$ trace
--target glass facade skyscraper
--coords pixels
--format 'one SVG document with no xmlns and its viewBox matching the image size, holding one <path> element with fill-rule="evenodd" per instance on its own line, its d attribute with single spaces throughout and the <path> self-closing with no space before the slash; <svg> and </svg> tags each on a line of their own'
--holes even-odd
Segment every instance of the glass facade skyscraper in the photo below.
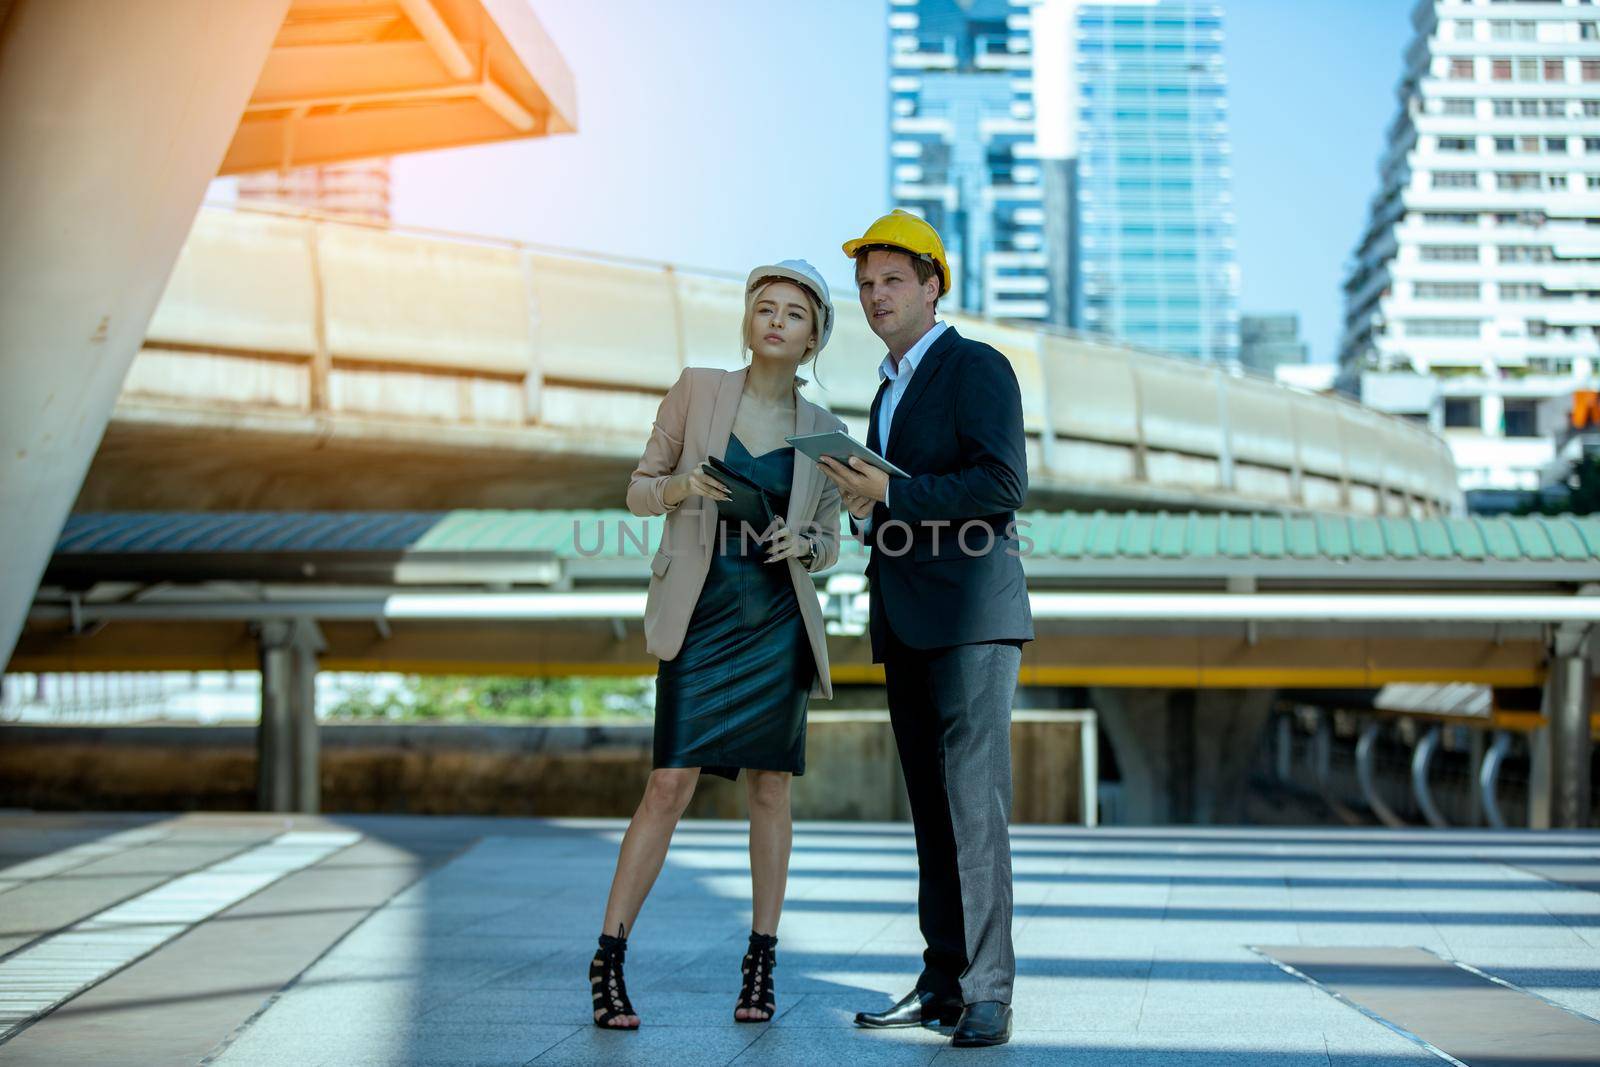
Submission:
<svg viewBox="0 0 1600 1067">
<path fill-rule="evenodd" d="M 891 203 L 925 217 L 940 232 L 952 263 L 952 303 L 962 309 L 1006 318 L 1043 319 L 1049 316 L 1040 175 L 1033 147 L 1031 0 L 892 0 L 889 9 Z"/>
<path fill-rule="evenodd" d="M 1077 3 L 1065 23 L 1074 38 L 1068 50 L 1076 120 L 1070 256 L 1064 257 L 1071 281 L 1055 289 L 1070 293 L 1069 326 L 1129 343 L 1210 361 L 1235 362 L 1239 351 L 1238 275 L 1230 166 L 1220 5 L 1194 0 L 1159 0 L 1155 2 Z"/>
</svg>

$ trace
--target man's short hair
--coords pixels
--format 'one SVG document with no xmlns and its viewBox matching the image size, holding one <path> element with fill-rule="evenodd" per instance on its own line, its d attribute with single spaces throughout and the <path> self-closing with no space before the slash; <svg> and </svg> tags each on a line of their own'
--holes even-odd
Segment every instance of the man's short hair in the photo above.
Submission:
<svg viewBox="0 0 1600 1067">
<path fill-rule="evenodd" d="M 860 266 L 872 251 L 882 251 L 895 253 L 906 256 L 912 263 L 919 286 L 931 279 L 938 280 L 943 288 L 943 280 L 937 265 L 930 257 L 917 255 L 900 246 L 884 244 L 873 244 L 860 247 L 854 257 L 858 276 Z M 934 302 L 936 307 L 939 298 L 937 295 Z"/>
</svg>

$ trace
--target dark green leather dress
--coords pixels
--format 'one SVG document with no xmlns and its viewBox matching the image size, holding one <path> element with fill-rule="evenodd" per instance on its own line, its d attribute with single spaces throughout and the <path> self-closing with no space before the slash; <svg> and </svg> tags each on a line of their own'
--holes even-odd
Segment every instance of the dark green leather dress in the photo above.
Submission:
<svg viewBox="0 0 1600 1067">
<path fill-rule="evenodd" d="M 656 768 L 697 767 L 708 773 L 736 780 L 741 767 L 804 773 L 806 708 L 817 669 L 786 563 L 766 563 L 766 547 L 749 538 L 741 542 L 739 523 L 719 520 L 708 573 L 677 656 L 658 665 L 653 763 Z M 787 446 L 752 457 L 738 437 L 730 434 L 724 461 L 762 487 L 775 513 L 787 515 L 795 449 Z"/>
</svg>

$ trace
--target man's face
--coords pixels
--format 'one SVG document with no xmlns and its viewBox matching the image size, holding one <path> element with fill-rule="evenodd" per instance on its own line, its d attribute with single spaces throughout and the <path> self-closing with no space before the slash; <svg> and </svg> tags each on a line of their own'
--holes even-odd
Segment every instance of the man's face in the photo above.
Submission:
<svg viewBox="0 0 1600 1067">
<path fill-rule="evenodd" d="M 912 258 L 909 253 L 891 250 L 873 249 L 857 260 L 856 275 L 861 306 L 874 333 L 894 349 L 896 341 L 913 332 L 912 341 L 923 334 L 932 322 L 934 304 L 939 294 L 939 281 L 936 275 L 919 284 Z"/>
</svg>

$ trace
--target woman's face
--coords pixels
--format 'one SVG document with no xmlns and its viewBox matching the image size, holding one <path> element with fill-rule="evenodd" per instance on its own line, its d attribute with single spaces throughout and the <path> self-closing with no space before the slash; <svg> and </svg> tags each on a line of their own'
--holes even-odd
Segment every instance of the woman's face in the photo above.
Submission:
<svg viewBox="0 0 1600 1067">
<path fill-rule="evenodd" d="M 785 281 L 770 282 L 758 292 L 749 320 L 747 341 L 755 356 L 791 361 L 797 364 L 804 360 L 815 346 L 816 318 L 811 300 L 799 285 Z"/>
</svg>

